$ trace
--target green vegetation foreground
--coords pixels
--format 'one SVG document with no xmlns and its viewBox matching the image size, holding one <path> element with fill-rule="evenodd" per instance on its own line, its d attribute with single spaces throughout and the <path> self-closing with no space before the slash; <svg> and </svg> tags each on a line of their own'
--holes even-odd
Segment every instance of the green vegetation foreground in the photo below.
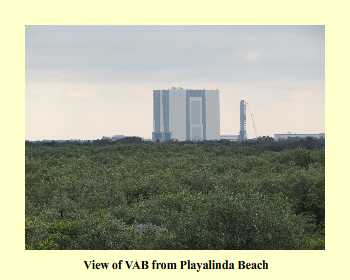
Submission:
<svg viewBox="0 0 350 280">
<path fill-rule="evenodd" d="M 94 141 L 89 143 L 69 142 L 34 143 L 26 142 L 26 249 L 324 249 L 324 207 L 325 183 L 324 140 L 303 139 L 276 142 L 268 138 L 263 138 L 256 141 L 249 141 L 243 144 L 226 142 L 180 143 L 155 144 L 146 142 L 134 143 L 126 141 L 114 142 Z"/>
</svg>

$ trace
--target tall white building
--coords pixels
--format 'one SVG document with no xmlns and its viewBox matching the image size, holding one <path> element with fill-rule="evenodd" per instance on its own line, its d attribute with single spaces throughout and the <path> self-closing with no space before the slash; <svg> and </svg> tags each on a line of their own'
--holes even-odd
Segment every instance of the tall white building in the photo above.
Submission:
<svg viewBox="0 0 350 280">
<path fill-rule="evenodd" d="M 220 140 L 220 115 L 219 94 L 219 90 L 201 90 L 185 89 L 172 87 L 171 89 L 165 90 L 153 90 L 153 108 L 154 120 L 152 138 L 153 141 L 167 141 L 172 140 L 185 141 Z"/>
</svg>

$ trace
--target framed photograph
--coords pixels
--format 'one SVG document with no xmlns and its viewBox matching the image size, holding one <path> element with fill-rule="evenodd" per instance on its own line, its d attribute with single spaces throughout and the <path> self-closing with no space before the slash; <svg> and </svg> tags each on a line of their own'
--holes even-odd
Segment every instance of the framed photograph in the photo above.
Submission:
<svg viewBox="0 0 350 280">
<path fill-rule="evenodd" d="M 346 63 L 349 57 L 348 50 L 346 4 L 260 2 L 238 4 L 221 1 L 212 4 L 191 2 L 173 4 L 157 1 L 150 3 L 89 3 L 64 1 L 56 5 L 50 4 L 26 3 L 18 13 L 12 4 L 7 4 L 7 13 L 3 16 L 2 71 L 2 112 L 3 143 L 1 184 L 5 190 L 2 200 L 4 222 L 2 254 L 5 278 L 55 279 L 70 278 L 125 278 L 204 277 L 282 279 L 308 278 L 329 279 L 335 273 L 346 279 L 346 220 L 348 191 L 346 177 L 347 102 Z"/>
</svg>

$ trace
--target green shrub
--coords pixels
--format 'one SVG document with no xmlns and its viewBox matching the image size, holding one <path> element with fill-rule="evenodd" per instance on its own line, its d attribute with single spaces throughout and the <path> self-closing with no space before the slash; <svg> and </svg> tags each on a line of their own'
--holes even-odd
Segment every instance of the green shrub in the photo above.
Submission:
<svg viewBox="0 0 350 280">
<path fill-rule="evenodd" d="M 26 249 L 324 249 L 325 180 L 324 175 L 324 141 L 312 139 L 273 141 L 269 137 L 255 141 L 248 141 L 242 144 L 222 141 L 209 141 L 201 143 L 148 143 L 128 141 L 115 142 L 97 141 L 89 143 L 34 143 L 26 142 L 26 180 L 25 184 L 26 222 Z"/>
</svg>

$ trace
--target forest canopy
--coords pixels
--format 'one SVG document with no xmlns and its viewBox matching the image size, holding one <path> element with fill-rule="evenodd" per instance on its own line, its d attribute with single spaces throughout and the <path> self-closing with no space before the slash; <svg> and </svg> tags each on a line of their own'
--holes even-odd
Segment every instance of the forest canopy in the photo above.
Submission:
<svg viewBox="0 0 350 280">
<path fill-rule="evenodd" d="M 324 140 L 308 139 L 275 141 L 271 138 L 265 137 L 241 143 L 222 141 L 163 143 L 154 143 L 132 140 L 117 142 L 102 141 L 80 142 L 26 142 L 25 163 L 25 237 L 27 249 L 324 249 L 325 205 L 325 159 Z"/>
</svg>

